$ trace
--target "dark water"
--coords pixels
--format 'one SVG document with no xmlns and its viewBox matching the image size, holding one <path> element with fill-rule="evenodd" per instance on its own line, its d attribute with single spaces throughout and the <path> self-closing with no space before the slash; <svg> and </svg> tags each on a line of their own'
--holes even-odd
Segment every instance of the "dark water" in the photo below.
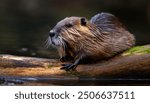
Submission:
<svg viewBox="0 0 150 103">
<path fill-rule="evenodd" d="M 52 77 L 48 78 L 32 77 L 3 77 L 3 79 L 2 80 L 2 76 L 0 80 L 0 85 L 3 86 L 9 85 L 10 86 L 16 86 L 14 85 L 21 86 L 55 86 L 53 85 L 60 86 L 150 86 L 150 79 L 147 78 L 143 79 L 133 79 L 125 78 L 127 79 L 123 78 L 112 79 L 96 78 L 86 78 L 70 77 L 60 78 Z"/>
<path fill-rule="evenodd" d="M 81 0 L 83 1 L 75 0 L 74 1 L 66 0 L 63 1 L 57 0 L 5 0 L 0 0 L 0 53 L 28 56 L 44 57 L 49 58 L 58 58 L 58 54 L 54 48 L 51 48 L 47 49 L 44 47 L 44 43 L 48 35 L 49 30 L 52 29 L 55 24 L 59 21 L 65 17 L 70 16 L 81 16 L 86 17 L 89 19 L 95 14 L 103 11 L 104 12 L 109 12 L 115 14 L 127 27 L 136 37 L 137 39 L 137 45 L 142 45 L 150 43 L 150 1 L 148 0 L 127 0 L 129 1 L 123 0 L 116 0 L 115 2 L 112 0 L 107 1 L 103 0 Z"/>
</svg>

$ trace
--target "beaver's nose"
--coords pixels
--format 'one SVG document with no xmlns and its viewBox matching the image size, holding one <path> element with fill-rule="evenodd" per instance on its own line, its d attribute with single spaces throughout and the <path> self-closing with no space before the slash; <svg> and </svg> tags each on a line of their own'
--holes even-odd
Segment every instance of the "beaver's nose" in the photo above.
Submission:
<svg viewBox="0 0 150 103">
<path fill-rule="evenodd" d="M 50 30 L 49 35 L 51 37 L 55 36 L 55 34 L 52 30 L 51 32 Z"/>
</svg>

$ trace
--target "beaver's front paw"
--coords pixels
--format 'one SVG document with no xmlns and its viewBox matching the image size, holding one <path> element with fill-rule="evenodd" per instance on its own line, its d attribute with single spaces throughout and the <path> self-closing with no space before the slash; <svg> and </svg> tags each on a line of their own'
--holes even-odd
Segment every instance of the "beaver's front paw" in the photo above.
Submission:
<svg viewBox="0 0 150 103">
<path fill-rule="evenodd" d="M 73 64 L 62 64 L 63 67 L 61 68 L 60 69 L 68 71 L 70 70 L 74 70 L 75 69 L 77 65 Z"/>
</svg>

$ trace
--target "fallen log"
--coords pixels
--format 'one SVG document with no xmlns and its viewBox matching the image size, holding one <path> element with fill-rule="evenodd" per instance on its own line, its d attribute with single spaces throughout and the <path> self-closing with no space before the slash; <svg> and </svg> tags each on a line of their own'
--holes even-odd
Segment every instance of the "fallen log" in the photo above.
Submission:
<svg viewBox="0 0 150 103">
<path fill-rule="evenodd" d="M 149 76 L 150 74 L 150 45 L 145 45 L 147 46 L 141 46 L 135 47 L 127 51 L 126 51 L 118 56 L 115 57 L 108 60 L 97 62 L 99 63 L 79 65 L 76 69 L 76 71 L 72 71 L 68 72 L 59 69 L 61 66 L 61 62 L 59 62 L 59 60 L 52 59 L 48 59 L 29 57 L 24 57 L 9 55 L 0 55 L 0 75 L 3 76 L 1 75 L 14 76 L 12 75 L 19 76 L 60 76 L 64 75 L 71 76 L 69 75 L 80 76 L 85 76 L 90 77 L 88 76 L 97 77 L 117 77 L 138 75 L 138 76 L 142 75 L 142 76 L 146 75 Z"/>
<path fill-rule="evenodd" d="M 3 77 L 26 77 L 55 78 L 69 78 L 74 80 L 78 80 L 82 78 L 90 78 L 109 79 L 114 79 L 118 78 L 133 79 L 133 78 L 138 79 L 150 79 L 150 45 L 147 45 L 143 46 L 138 46 L 131 48 L 131 49 L 124 52 L 123 53 L 108 60 L 99 61 L 99 62 L 92 64 L 82 64 L 77 67 L 75 71 L 69 71 L 60 70 L 61 64 L 63 64 L 56 59 L 49 59 L 30 57 L 25 57 L 19 56 L 7 55 L 1 54 L 0 57 L 0 76 Z"/>
</svg>

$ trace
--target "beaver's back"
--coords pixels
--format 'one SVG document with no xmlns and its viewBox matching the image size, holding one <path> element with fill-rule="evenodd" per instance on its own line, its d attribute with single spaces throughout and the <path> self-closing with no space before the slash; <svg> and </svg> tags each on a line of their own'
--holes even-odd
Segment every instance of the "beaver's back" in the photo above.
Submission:
<svg viewBox="0 0 150 103">
<path fill-rule="evenodd" d="M 135 39 L 133 35 L 128 31 L 127 30 L 123 24 L 113 15 L 108 13 L 101 13 L 99 14 L 98 14 L 93 17 L 92 18 L 90 22 L 96 25 L 96 26 L 99 30 L 103 36 L 105 40 L 103 42 L 104 46 L 105 44 L 105 49 L 109 55 L 107 56 L 111 56 L 118 53 L 128 49 L 135 45 Z M 102 41 L 98 41 L 96 42 L 100 42 Z"/>
</svg>

